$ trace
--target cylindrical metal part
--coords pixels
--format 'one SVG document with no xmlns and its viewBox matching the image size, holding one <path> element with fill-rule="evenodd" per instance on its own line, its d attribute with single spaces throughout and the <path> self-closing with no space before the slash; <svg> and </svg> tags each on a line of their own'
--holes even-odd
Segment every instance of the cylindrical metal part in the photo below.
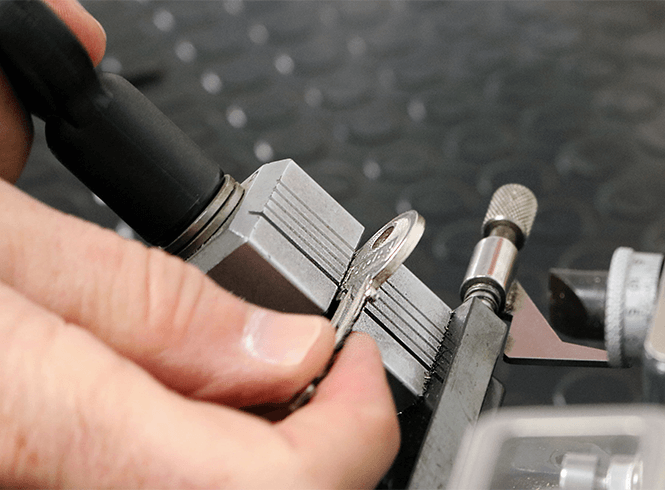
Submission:
<svg viewBox="0 0 665 490">
<path fill-rule="evenodd" d="M 213 200 L 203 212 L 172 242 L 163 249 L 170 253 L 176 255 L 186 260 L 214 234 L 219 231 L 231 216 L 242 199 L 244 192 L 244 188 L 234 180 L 228 173 L 224 178 L 222 186 Z"/>
<path fill-rule="evenodd" d="M 517 247 L 508 239 L 496 236 L 490 236 L 483 239 L 476 245 L 460 291 L 462 297 L 465 301 L 471 293 L 476 290 L 473 286 L 480 284 L 489 284 L 498 296 L 495 300 L 500 310 L 505 303 L 506 293 L 512 280 L 518 252 Z"/>
<path fill-rule="evenodd" d="M 461 300 L 466 301 L 473 297 L 478 297 L 496 313 L 500 312 L 505 306 L 507 292 L 514 276 L 517 253 L 528 237 L 537 211 L 537 201 L 530 189 L 518 184 L 508 184 L 497 189 L 493 195 L 483 222 L 482 231 L 483 238 L 476 246 L 460 290 Z"/>
<path fill-rule="evenodd" d="M 638 490 L 642 487 L 641 476 L 642 465 L 641 461 L 633 456 L 627 455 L 616 455 L 611 458 L 604 480 L 606 490 Z"/>
<path fill-rule="evenodd" d="M 599 456 L 594 454 L 572 453 L 573 452 L 564 454 L 562 462 L 562 468 L 560 474 L 559 487 L 563 490 L 595 490 L 596 473 L 599 462 Z"/>
<path fill-rule="evenodd" d="M 495 285 L 491 283 L 477 282 L 468 288 L 463 295 L 463 299 L 465 300 L 471 297 L 475 297 L 480 299 L 485 304 L 494 312 L 498 312 L 501 306 L 500 302 L 502 297 L 501 290 Z"/>
<path fill-rule="evenodd" d="M 618 455 L 611 457 L 606 472 L 602 468 L 601 459 L 598 454 L 578 453 L 569 452 L 565 454 L 562 460 L 559 483 L 559 489 L 564 490 L 636 490 L 641 488 L 640 473 L 641 466 L 640 461 L 633 456 L 627 455 Z"/>
</svg>

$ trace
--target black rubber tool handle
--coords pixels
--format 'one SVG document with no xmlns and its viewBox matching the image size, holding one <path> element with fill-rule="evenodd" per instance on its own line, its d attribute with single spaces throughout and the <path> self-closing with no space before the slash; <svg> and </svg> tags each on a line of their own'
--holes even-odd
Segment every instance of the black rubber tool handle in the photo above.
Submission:
<svg viewBox="0 0 665 490">
<path fill-rule="evenodd" d="M 117 75 L 97 74 L 85 50 L 69 30 L 45 4 L 38 0 L 0 1 L 0 64 L 22 102 L 29 111 L 46 121 L 46 134 L 49 147 L 63 164 L 148 242 L 162 247 L 177 238 L 202 211 L 217 193 L 224 175 L 220 167 L 207 159 L 198 147 L 130 83 Z"/>
</svg>

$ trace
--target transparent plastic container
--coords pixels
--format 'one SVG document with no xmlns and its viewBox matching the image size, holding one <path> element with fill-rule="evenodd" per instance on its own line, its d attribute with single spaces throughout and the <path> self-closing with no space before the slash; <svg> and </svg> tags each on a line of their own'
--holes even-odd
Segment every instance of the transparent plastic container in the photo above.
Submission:
<svg viewBox="0 0 665 490">
<path fill-rule="evenodd" d="M 665 412 L 662 408 L 638 405 L 615 407 L 505 409 L 482 417 L 475 428 L 469 430 L 459 452 L 448 486 L 449 490 L 468 489 L 516 490 L 521 489 L 602 490 L 648 490 L 665 489 Z"/>
</svg>

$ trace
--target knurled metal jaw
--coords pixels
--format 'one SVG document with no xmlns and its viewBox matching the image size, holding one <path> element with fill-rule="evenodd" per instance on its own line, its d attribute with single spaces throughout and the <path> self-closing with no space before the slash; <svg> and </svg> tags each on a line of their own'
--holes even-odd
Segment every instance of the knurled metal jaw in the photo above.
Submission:
<svg viewBox="0 0 665 490">
<path fill-rule="evenodd" d="M 335 307 L 335 297 L 363 233 L 364 227 L 329 195 L 292 160 L 284 160 L 264 165 L 243 183 L 244 195 L 240 204 L 223 226 L 199 249 L 187 259 L 206 273 L 223 287 L 255 304 L 283 311 L 303 313 L 330 313 Z M 378 343 L 398 406 L 404 407 L 423 395 L 430 382 L 445 379 L 445 365 L 436 362 L 452 310 L 402 265 L 381 288 L 377 299 L 364 309 L 353 330 L 368 332 Z"/>
<path fill-rule="evenodd" d="M 188 260 L 209 275 L 222 286 L 251 302 L 282 311 L 319 313 L 327 311 L 334 297 L 363 232 L 363 227 L 290 159 L 263 165 L 241 185 L 245 188 L 244 198 L 232 217 L 207 241 L 206 246 L 198 249 Z"/>
</svg>

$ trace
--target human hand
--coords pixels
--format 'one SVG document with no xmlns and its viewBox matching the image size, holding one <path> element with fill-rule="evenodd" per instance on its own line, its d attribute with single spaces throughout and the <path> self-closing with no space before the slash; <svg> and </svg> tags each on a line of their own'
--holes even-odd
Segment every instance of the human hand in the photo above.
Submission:
<svg viewBox="0 0 665 490">
<path fill-rule="evenodd" d="M 236 408 L 286 401 L 324 368 L 332 352 L 333 332 L 328 322 L 319 317 L 278 314 L 244 303 L 216 285 L 198 270 L 173 257 L 44 206 L 0 180 L 0 340 L 0 486 L 177 487 L 374 487 L 398 451 L 399 435 L 394 408 L 376 345 L 365 335 L 352 335 L 311 403 L 275 424 Z M 30 119 L 22 112 L 4 77 L 0 77 L 0 176 L 14 182 L 27 158 L 31 139 Z M 48 2 L 80 39 L 96 64 L 103 56 L 105 37 L 99 25 L 72 0 Z"/>
</svg>

